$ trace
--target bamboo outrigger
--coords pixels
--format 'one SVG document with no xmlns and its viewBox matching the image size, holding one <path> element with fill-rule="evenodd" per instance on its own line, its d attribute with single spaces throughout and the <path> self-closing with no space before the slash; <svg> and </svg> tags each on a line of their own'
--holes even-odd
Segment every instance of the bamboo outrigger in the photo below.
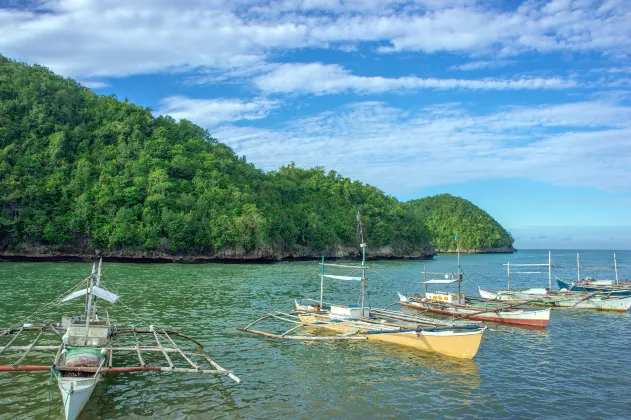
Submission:
<svg viewBox="0 0 631 420">
<path fill-rule="evenodd" d="M 93 265 L 92 274 L 86 278 L 88 287 L 78 289 L 86 284 L 83 280 L 73 292 L 53 304 L 58 305 L 81 296 L 85 296 L 85 311 L 81 316 L 71 317 L 64 316 L 60 323 L 24 323 L 0 331 L 0 356 L 18 353 L 22 353 L 12 364 L 0 365 L 0 372 L 51 372 L 54 376 L 61 393 L 63 405 L 63 416 L 68 420 L 75 419 L 86 404 L 102 375 L 106 374 L 136 372 L 167 372 L 226 376 L 239 384 L 239 379 L 229 370 L 224 369 L 205 353 L 202 343 L 186 335 L 151 325 L 147 329 L 121 328 L 111 324 L 107 311 L 104 319 L 100 318 L 97 311 L 97 298 L 113 304 L 119 300 L 118 296 L 101 286 L 101 260 L 97 269 Z M 30 354 L 55 351 L 52 364 L 36 365 L 23 363 Z M 151 353 L 156 354 L 161 353 L 168 366 L 158 366 L 146 363 L 145 357 Z M 138 365 L 115 366 L 123 358 L 138 358 Z M 194 348 L 195 352 L 181 347 L 187 344 Z M 8 341 L 4 345 L 2 340 L 8 337 Z M 33 340 L 27 335 L 36 336 Z"/>
<path fill-rule="evenodd" d="M 588 292 L 584 291 L 552 290 L 552 265 L 551 252 L 549 251 L 548 264 L 504 264 L 507 268 L 507 274 L 508 282 L 506 290 L 490 291 L 479 288 L 480 295 L 484 298 L 516 302 L 526 302 L 533 304 L 558 308 L 603 310 L 610 311 L 628 311 L 631 307 L 631 296 L 616 293 L 612 291 L 607 292 L 601 291 Z M 548 274 L 548 288 L 539 287 L 527 289 L 511 289 L 511 276 L 517 274 Z M 548 267 L 546 271 L 519 271 L 511 270 L 511 267 Z M 533 268 L 528 268 L 525 270 L 533 270 Z"/>
<path fill-rule="evenodd" d="M 366 274 L 367 269 L 363 236 L 360 223 L 362 261 L 361 265 L 338 264 L 327 264 L 322 257 L 320 279 L 320 299 L 306 299 L 307 304 L 294 300 L 295 311 L 289 312 L 271 312 L 238 330 L 275 339 L 308 340 L 366 340 L 386 342 L 412 347 L 421 350 L 464 359 L 472 359 L 478 351 L 482 336 L 486 328 L 475 323 L 445 322 L 385 309 L 373 309 L 365 306 Z M 346 281 L 361 281 L 360 305 L 356 306 L 328 303 L 324 301 L 324 278 Z M 277 334 L 252 329 L 256 324 L 269 319 L 278 320 L 292 324 L 292 328 Z M 333 275 L 325 273 L 325 267 L 350 269 L 356 271 L 361 270 L 361 277 L 354 275 Z M 313 335 L 318 331 L 327 331 L 329 335 Z M 303 329 L 309 331 L 298 336 L 297 331 Z"/>
</svg>

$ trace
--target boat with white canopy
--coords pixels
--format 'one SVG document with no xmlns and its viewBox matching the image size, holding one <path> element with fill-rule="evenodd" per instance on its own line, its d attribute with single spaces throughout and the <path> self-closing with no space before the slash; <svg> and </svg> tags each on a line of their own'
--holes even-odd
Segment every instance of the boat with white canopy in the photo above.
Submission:
<svg viewBox="0 0 631 420">
<path fill-rule="evenodd" d="M 476 323 L 448 322 L 392 310 L 366 307 L 366 298 L 367 271 L 370 267 L 366 263 L 366 248 L 360 223 L 362 261 L 361 265 L 326 263 L 323 256 L 320 268 L 320 294 L 319 299 L 294 300 L 294 312 L 274 312 L 267 314 L 244 327 L 238 330 L 277 339 L 289 339 L 305 341 L 318 340 L 362 340 L 386 342 L 463 359 L 472 359 L 478 351 L 485 328 Z M 324 297 L 324 289 L 325 279 L 360 282 L 361 288 L 359 305 L 351 305 L 325 302 Z M 253 329 L 253 326 L 265 320 L 279 320 L 292 324 L 291 328 L 283 332 L 273 333 Z M 349 274 L 331 274 L 325 271 L 326 268 L 333 270 L 350 270 Z M 313 335 L 319 331 L 330 333 L 325 335 Z M 302 329 L 306 333 L 296 334 Z"/>
</svg>

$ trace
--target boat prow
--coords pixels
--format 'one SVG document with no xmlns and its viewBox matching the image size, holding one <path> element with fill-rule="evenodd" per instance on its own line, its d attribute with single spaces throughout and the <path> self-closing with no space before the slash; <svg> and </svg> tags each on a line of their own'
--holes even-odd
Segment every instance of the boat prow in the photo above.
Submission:
<svg viewBox="0 0 631 420">
<path fill-rule="evenodd" d="M 62 399 L 64 414 L 66 420 L 72 420 L 76 419 L 88 401 L 100 379 L 100 375 L 90 378 L 70 377 L 58 377 L 58 386 L 60 390 Z"/>
</svg>

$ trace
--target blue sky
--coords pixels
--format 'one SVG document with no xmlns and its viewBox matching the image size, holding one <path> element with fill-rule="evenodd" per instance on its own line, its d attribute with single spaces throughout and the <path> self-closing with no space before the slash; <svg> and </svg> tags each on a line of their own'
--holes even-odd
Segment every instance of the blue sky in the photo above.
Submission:
<svg viewBox="0 0 631 420">
<path fill-rule="evenodd" d="M 113 94 L 150 108 L 156 113 L 194 121 L 262 169 L 272 170 L 292 161 L 305 168 L 320 165 L 379 188 L 403 200 L 447 192 L 467 198 L 490 213 L 514 234 L 517 248 L 570 248 L 631 249 L 631 2 L 626 0 L 483 1 L 467 0 L 180 0 L 99 0 L 32 1 L 0 0 L 0 53 L 17 60 L 44 65 L 62 75 L 76 79 L 99 94 Z"/>
</svg>

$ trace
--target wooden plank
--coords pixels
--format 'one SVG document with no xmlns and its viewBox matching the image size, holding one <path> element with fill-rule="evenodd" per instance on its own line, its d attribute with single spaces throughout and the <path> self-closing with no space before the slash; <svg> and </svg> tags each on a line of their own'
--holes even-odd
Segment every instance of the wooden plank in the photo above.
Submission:
<svg viewBox="0 0 631 420">
<path fill-rule="evenodd" d="M 31 344 L 26 350 L 25 352 L 19 360 L 12 364 L 14 366 L 19 365 L 27 356 L 34 346 L 38 339 L 39 339 L 43 332 L 43 328 L 42 330 L 41 327 L 39 333 L 35 339 Z"/>
<path fill-rule="evenodd" d="M 199 370 L 200 366 L 196 364 L 189 358 L 185 355 L 185 354 L 176 344 L 164 330 L 162 330 L 162 331 L 174 349 L 176 349 L 185 360 L 195 369 Z"/>
<path fill-rule="evenodd" d="M 10 341 L 7 345 L 1 348 L 0 349 L 0 354 L 1 354 L 10 347 L 12 343 L 16 340 L 19 335 L 24 329 L 24 327 L 22 327 Z"/>
<path fill-rule="evenodd" d="M 137 335 L 134 331 L 134 336 L 136 343 L 136 350 L 139 361 L 141 366 L 145 366 L 145 363 L 142 357 L 140 349 L 139 341 L 137 337 Z"/>
<path fill-rule="evenodd" d="M 333 340 L 366 340 L 369 339 L 365 336 L 284 336 L 275 334 L 267 333 L 260 331 L 250 329 L 246 330 L 242 328 L 237 328 L 238 330 L 243 331 L 249 333 L 260 335 L 272 338 L 283 339 L 289 339 L 305 341 Z"/>
<path fill-rule="evenodd" d="M 155 338 L 157 344 L 159 348 L 162 352 L 166 359 L 170 367 L 173 368 L 174 366 L 173 362 L 172 361 L 165 350 L 160 341 L 157 334 L 153 328 L 150 330 L 152 331 Z"/>
</svg>

